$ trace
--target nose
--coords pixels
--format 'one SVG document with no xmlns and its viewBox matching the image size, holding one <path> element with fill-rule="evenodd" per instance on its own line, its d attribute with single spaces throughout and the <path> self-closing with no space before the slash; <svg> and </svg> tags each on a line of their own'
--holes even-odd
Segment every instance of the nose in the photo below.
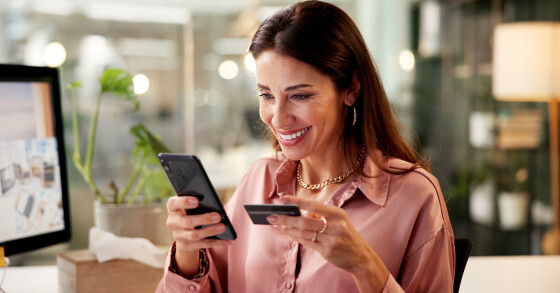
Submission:
<svg viewBox="0 0 560 293">
<path fill-rule="evenodd" d="M 291 110 L 290 105 L 286 101 L 282 99 L 278 99 L 276 103 L 274 104 L 273 108 L 273 112 L 272 123 L 275 128 L 280 129 L 286 128 L 294 122 L 295 118 Z"/>
</svg>

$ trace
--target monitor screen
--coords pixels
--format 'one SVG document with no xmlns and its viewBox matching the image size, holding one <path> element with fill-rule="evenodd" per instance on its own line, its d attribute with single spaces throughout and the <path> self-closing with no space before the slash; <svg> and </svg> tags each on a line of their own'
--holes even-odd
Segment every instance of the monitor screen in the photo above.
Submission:
<svg viewBox="0 0 560 293">
<path fill-rule="evenodd" d="M 64 144 L 62 133 L 62 122 L 58 73 L 57 69 L 42 67 L 33 67 L 17 65 L 0 65 L 0 246 L 4 247 L 7 255 L 23 252 L 70 240 L 70 227 Z"/>
</svg>

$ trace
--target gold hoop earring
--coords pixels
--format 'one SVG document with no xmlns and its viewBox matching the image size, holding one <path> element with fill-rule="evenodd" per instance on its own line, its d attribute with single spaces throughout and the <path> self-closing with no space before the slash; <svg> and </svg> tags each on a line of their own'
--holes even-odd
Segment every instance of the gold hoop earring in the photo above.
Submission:
<svg viewBox="0 0 560 293">
<path fill-rule="evenodd" d="M 353 127 L 356 123 L 357 119 L 357 114 L 355 106 L 352 106 L 353 110 L 353 115 L 354 113 L 352 125 Z"/>
</svg>

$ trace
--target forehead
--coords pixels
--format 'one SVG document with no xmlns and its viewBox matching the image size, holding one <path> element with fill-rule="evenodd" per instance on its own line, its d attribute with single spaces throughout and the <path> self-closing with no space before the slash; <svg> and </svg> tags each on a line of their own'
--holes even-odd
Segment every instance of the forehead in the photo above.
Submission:
<svg viewBox="0 0 560 293">
<path fill-rule="evenodd" d="M 256 71 L 257 83 L 272 87 L 284 87 L 296 84 L 307 83 L 316 86 L 324 85 L 330 82 L 330 78 L 318 71 L 315 67 L 291 57 L 279 54 L 274 51 L 268 51 L 262 52 L 255 61 L 256 63 Z"/>
</svg>

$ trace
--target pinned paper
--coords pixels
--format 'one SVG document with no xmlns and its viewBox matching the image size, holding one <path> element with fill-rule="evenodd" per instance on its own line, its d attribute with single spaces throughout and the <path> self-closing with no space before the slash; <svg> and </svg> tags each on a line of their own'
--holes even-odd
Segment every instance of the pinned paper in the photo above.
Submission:
<svg viewBox="0 0 560 293">
<path fill-rule="evenodd" d="M 119 237 L 111 233 L 102 230 L 94 227 L 90 229 L 89 238 L 89 251 L 96 256 L 97 260 L 101 263 L 114 259 L 132 259 L 156 268 L 164 268 L 166 257 L 168 250 L 159 248 L 152 244 L 148 239 L 142 238 Z"/>
</svg>

